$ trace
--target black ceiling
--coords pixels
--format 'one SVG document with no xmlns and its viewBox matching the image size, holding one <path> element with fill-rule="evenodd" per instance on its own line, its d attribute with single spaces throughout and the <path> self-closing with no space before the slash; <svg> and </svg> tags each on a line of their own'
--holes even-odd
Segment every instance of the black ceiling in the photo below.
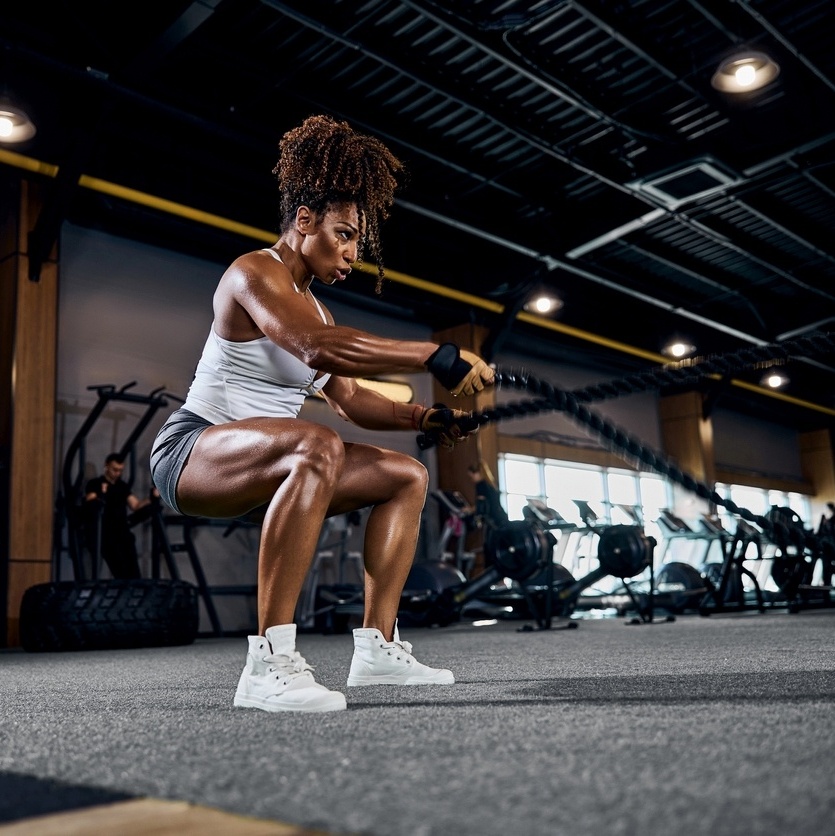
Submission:
<svg viewBox="0 0 835 836">
<path fill-rule="evenodd" d="M 125 5 L 109 2 L 28 2 L 2 4 L 0 31 L 6 88 L 24 101 L 40 125 L 36 137 L 20 145 L 0 148 L 52 166 L 49 203 L 38 228 L 42 253 L 64 219 L 226 262 L 254 244 L 247 235 L 116 196 L 94 185 L 100 180 L 260 230 L 275 230 L 277 197 L 272 172 L 280 135 L 310 113 L 327 112 L 383 139 L 406 163 L 412 176 L 382 234 L 386 268 L 430 283 L 428 290 L 397 278 L 387 283 L 382 300 L 388 310 L 440 328 L 472 320 L 491 328 L 491 345 L 599 364 L 614 377 L 655 364 L 663 340 L 676 333 L 688 336 L 706 356 L 789 340 L 790 403 L 731 386 L 727 396 L 799 429 L 831 426 L 835 415 L 835 359 L 826 341 L 811 353 L 802 341 L 810 333 L 835 331 L 835 5 L 829 0 L 338 0 L 177 0 Z M 718 62 L 742 46 L 768 53 L 782 68 L 777 80 L 761 90 L 735 98 L 710 87 Z M 513 316 L 530 290 L 549 286 L 565 301 L 554 330 Z M 358 274 L 339 292 L 371 305 L 373 277 Z M 474 295 L 483 305 L 439 294 L 432 286 Z M 734 379 L 757 383 L 760 370 L 743 370 Z M 6 154 L 0 162 L 23 166 Z"/>
</svg>

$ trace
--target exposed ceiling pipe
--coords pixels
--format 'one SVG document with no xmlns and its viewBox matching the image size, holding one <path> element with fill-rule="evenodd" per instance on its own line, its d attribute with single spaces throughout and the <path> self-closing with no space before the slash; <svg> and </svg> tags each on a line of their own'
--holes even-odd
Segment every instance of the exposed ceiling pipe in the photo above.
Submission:
<svg viewBox="0 0 835 836">
<path fill-rule="evenodd" d="M 486 232 L 463 222 L 401 199 L 397 201 L 400 206 L 477 237 L 483 238 L 519 253 L 542 262 L 549 271 L 561 269 L 653 306 L 686 318 L 749 343 L 757 345 L 766 345 L 767 341 L 722 324 L 635 290 L 627 288 L 568 261 L 537 251 L 491 233 Z"/>
<path fill-rule="evenodd" d="M 402 200 L 397 200 L 400 206 L 477 237 L 481 237 L 542 262 L 549 271 L 561 269 L 640 301 L 754 345 L 767 345 L 769 341 L 752 335 L 635 290 L 625 287 L 618 283 L 570 262 L 523 246 L 495 234 L 486 232 L 455 219 Z M 835 369 L 810 358 L 799 359 L 822 370 L 835 371 Z"/>
<path fill-rule="evenodd" d="M 508 133 L 546 156 L 553 158 L 575 170 L 636 199 L 644 200 L 624 185 L 591 168 L 579 161 L 563 153 L 553 146 L 527 134 L 467 101 L 429 82 L 381 55 L 366 48 L 360 43 L 347 39 L 344 34 L 333 31 L 323 24 L 287 6 L 279 0 L 259 0 L 264 4 L 297 22 L 331 39 L 340 46 L 360 51 L 382 65 L 427 88 L 468 110 L 480 112 Z M 605 119 L 605 114 L 598 113 L 595 118 Z"/>
<path fill-rule="evenodd" d="M 757 22 L 761 26 L 767 31 L 788 51 L 822 82 L 835 92 L 835 82 L 808 59 L 795 47 L 783 33 L 774 26 L 759 12 L 750 6 L 748 0 L 732 0 Z"/>
<path fill-rule="evenodd" d="M 344 36 L 331 30 L 326 26 L 291 8 L 278 0 L 260 0 L 266 5 L 344 46 L 369 54 L 373 59 L 418 83 L 429 87 L 465 108 L 474 108 L 472 104 L 441 90 L 378 54 L 368 52 L 361 44 L 347 40 Z M 428 12 L 412 0 L 403 0 L 404 4 L 441 26 L 449 30 L 486 54 L 508 66 L 523 73 L 530 79 L 543 86 L 555 95 L 569 101 L 556 86 L 547 84 L 542 78 L 531 73 L 508 59 L 474 41 L 444 20 Z M 621 184 L 614 182 L 598 172 L 591 170 L 552 148 L 530 138 L 495 119 L 496 124 L 501 124 L 503 128 L 539 150 L 590 176 L 618 190 L 636 197 L 634 193 Z M 741 248 L 733 246 L 728 240 L 676 211 L 675 216 L 680 223 L 699 229 L 713 240 L 738 252 L 742 252 Z M 555 268 L 549 265 L 554 258 L 548 255 L 536 254 L 524 246 L 512 243 L 510 248 L 543 261 L 550 270 Z M 495 235 L 467 226 L 472 234 L 495 241 L 501 240 Z M 605 115 L 578 102 L 578 105 L 588 114 L 605 120 Z M 799 280 L 772 265 L 765 265 L 794 283 L 800 284 Z M 619 287 L 620 292 L 630 294 L 627 288 Z M 746 256 L 764 263 L 748 252 Z M 747 335 L 748 340 L 755 340 L 751 335 Z M 504 240 L 502 245 L 509 246 L 508 242 Z M 416 210 L 415 204 L 409 204 Z"/>
<path fill-rule="evenodd" d="M 749 203 L 734 196 L 730 196 L 730 200 L 744 208 L 747 212 L 763 221 L 779 232 L 817 255 L 823 260 L 831 262 L 835 262 L 835 254 L 824 251 L 794 230 L 788 228 L 771 217 L 753 207 Z M 827 298 L 834 298 L 827 293 Z M 815 288 L 805 288 L 813 291 Z"/>
<path fill-rule="evenodd" d="M 568 92 L 559 86 L 548 81 L 539 74 L 535 73 L 475 39 L 451 24 L 448 17 L 442 18 L 425 9 L 422 5 L 411 0 L 400 0 L 401 5 L 406 6 L 450 32 L 460 39 L 466 42 L 479 52 L 483 53 L 557 97 L 591 117 L 608 123 L 616 127 L 623 127 L 617 121 L 595 107 Z"/>
<path fill-rule="evenodd" d="M 609 243 L 616 241 L 637 230 L 642 229 L 655 220 L 667 216 L 667 211 L 659 207 L 650 212 L 617 227 L 569 250 L 565 255 L 570 259 L 576 259 L 604 246 Z"/>
</svg>

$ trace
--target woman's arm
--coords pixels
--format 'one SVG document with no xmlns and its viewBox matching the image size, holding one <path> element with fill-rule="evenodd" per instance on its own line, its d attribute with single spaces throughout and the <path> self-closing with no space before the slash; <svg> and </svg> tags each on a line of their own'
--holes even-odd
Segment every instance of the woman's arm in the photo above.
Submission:
<svg viewBox="0 0 835 836">
<path fill-rule="evenodd" d="M 426 362 L 439 346 L 435 343 L 418 341 L 400 341 L 377 336 L 358 329 L 323 322 L 312 300 L 294 289 L 293 278 L 288 268 L 266 254 L 252 253 L 237 260 L 223 277 L 215 297 L 216 321 L 228 321 L 231 325 L 226 334 L 219 326 L 220 335 L 228 339 L 250 339 L 262 334 L 309 366 L 323 372 L 349 377 L 389 373 L 412 373 L 426 370 Z M 249 336 L 241 337 L 233 335 L 241 331 L 250 332 Z"/>
<path fill-rule="evenodd" d="M 325 323 L 310 296 L 296 291 L 292 275 L 286 266 L 264 253 L 255 252 L 239 258 L 222 277 L 214 298 L 216 331 L 225 339 L 244 341 L 264 335 L 309 366 L 319 371 L 350 378 L 389 373 L 414 373 L 428 369 L 453 395 L 472 394 L 493 383 L 494 371 L 479 357 L 449 344 L 443 346 L 427 341 L 403 341 L 380 337 L 358 329 L 335 325 L 329 312 Z"/>
<path fill-rule="evenodd" d="M 409 404 L 392 401 L 379 393 L 358 384 L 355 379 L 336 376 L 332 376 L 322 390 L 322 394 L 328 403 L 343 419 L 366 429 L 375 430 L 402 430 L 419 432 L 420 422 L 426 408 L 418 404 Z"/>
<path fill-rule="evenodd" d="M 328 402 L 342 418 L 364 428 L 374 430 L 411 430 L 432 438 L 434 442 L 448 449 L 464 440 L 479 429 L 470 412 L 446 408 L 441 405 L 426 408 L 420 405 L 395 402 L 372 390 L 361 386 L 355 380 L 332 376 L 321 392 Z"/>
</svg>

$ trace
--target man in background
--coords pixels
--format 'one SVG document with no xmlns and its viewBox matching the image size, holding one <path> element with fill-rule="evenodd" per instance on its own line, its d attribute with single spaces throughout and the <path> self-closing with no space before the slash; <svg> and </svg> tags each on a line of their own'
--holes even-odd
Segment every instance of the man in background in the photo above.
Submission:
<svg viewBox="0 0 835 836">
<path fill-rule="evenodd" d="M 95 559 L 100 556 L 105 562 L 114 578 L 128 579 L 141 577 L 135 541 L 129 516 L 149 506 L 154 498 L 160 496 L 155 487 L 150 498 L 140 499 L 133 493 L 130 487 L 122 478 L 125 467 L 124 459 L 120 454 L 113 452 L 106 457 L 102 474 L 88 481 L 85 490 L 85 507 L 88 526 L 88 543 Z"/>
<path fill-rule="evenodd" d="M 475 486 L 475 504 L 474 509 L 477 527 L 487 526 L 495 528 L 506 526 L 508 522 L 508 516 L 501 503 L 500 494 L 491 477 L 486 465 L 474 464 L 468 467 L 468 473 Z"/>
</svg>

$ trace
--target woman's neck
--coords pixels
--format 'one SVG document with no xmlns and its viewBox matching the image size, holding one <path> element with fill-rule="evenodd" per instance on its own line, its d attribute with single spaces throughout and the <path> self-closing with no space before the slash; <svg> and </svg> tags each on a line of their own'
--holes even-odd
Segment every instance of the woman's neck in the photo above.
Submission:
<svg viewBox="0 0 835 836">
<path fill-rule="evenodd" d="M 291 242 L 282 237 L 275 247 L 282 261 L 290 272 L 295 286 L 298 292 L 303 294 L 307 292 L 313 279 L 313 275 L 309 274 L 300 255 Z"/>
</svg>

